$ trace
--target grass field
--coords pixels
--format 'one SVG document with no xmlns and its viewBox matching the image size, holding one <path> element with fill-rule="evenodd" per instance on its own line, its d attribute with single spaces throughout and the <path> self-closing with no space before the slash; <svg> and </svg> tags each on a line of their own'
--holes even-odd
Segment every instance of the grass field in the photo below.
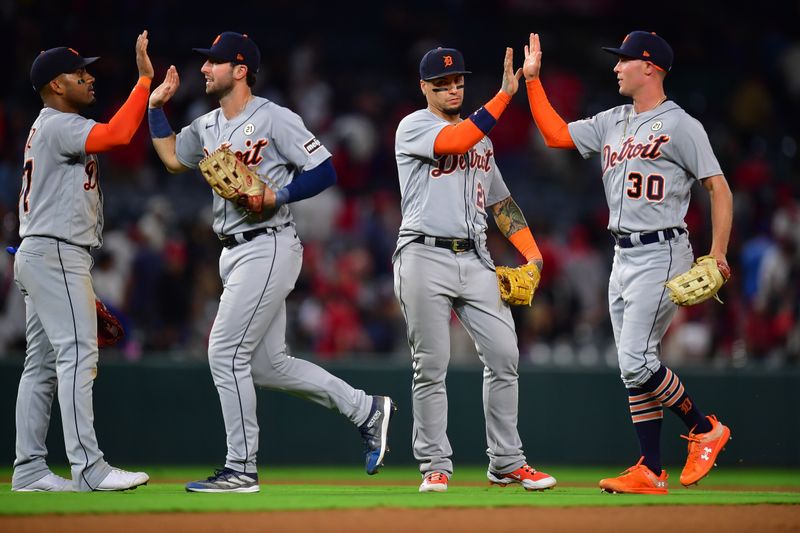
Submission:
<svg viewBox="0 0 800 533">
<path fill-rule="evenodd" d="M 608 477 L 624 469 L 617 467 L 554 467 L 547 470 L 559 480 L 559 485 L 553 490 L 542 493 L 529 493 L 517 487 L 501 488 L 488 486 L 485 476 L 485 467 L 459 467 L 446 494 L 418 494 L 419 475 L 413 466 L 386 467 L 378 476 L 367 476 L 355 467 L 262 467 L 260 474 L 261 492 L 256 494 L 186 494 L 183 482 L 210 475 L 206 467 L 129 467 L 146 471 L 152 476 L 149 484 L 134 491 L 115 493 L 15 493 L 10 491 L 10 472 L 7 468 L 0 471 L 0 515 L 139 513 L 291 511 L 311 510 L 397 508 L 540 507 L 675 505 L 742 505 L 765 504 L 800 505 L 800 471 L 731 468 L 715 469 L 699 488 L 685 489 L 677 482 L 678 468 L 668 469 L 672 473 L 670 494 L 665 496 L 611 495 L 599 493 L 596 483 L 602 477 Z M 67 475 L 66 469 L 53 468 L 58 474 Z"/>
</svg>

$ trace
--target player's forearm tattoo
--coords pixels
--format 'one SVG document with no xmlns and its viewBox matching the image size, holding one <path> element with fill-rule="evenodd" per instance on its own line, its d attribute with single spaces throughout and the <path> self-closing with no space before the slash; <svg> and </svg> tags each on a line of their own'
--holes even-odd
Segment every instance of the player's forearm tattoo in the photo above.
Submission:
<svg viewBox="0 0 800 533">
<path fill-rule="evenodd" d="M 520 209 L 511 196 L 491 206 L 497 226 L 504 235 L 504 236 L 509 237 L 518 231 L 528 226 L 524 216 Z"/>
</svg>

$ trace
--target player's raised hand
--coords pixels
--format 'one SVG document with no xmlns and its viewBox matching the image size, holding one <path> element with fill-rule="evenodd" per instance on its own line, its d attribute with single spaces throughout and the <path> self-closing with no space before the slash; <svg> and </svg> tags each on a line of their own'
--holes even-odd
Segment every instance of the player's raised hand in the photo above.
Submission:
<svg viewBox="0 0 800 533">
<path fill-rule="evenodd" d="M 525 45 L 525 57 L 522 69 L 526 80 L 533 80 L 538 78 L 540 73 L 542 55 L 539 35 L 535 33 L 531 33 L 529 39 L 529 45 Z"/>
<path fill-rule="evenodd" d="M 144 76 L 152 79 L 154 76 L 154 70 L 151 61 L 147 52 L 148 40 L 148 31 L 144 30 L 137 38 L 136 45 L 136 62 L 140 77 Z"/>
<path fill-rule="evenodd" d="M 159 108 L 164 106 L 176 92 L 179 87 L 180 83 L 179 75 L 175 66 L 171 65 L 166 72 L 164 80 L 160 85 L 153 90 L 150 96 L 149 103 L 149 108 Z"/>
<path fill-rule="evenodd" d="M 518 82 L 522 74 L 521 68 L 514 72 L 513 65 L 513 49 L 508 47 L 506 49 L 504 61 L 504 71 L 501 90 L 512 96 L 517 92 L 519 84 Z"/>
</svg>

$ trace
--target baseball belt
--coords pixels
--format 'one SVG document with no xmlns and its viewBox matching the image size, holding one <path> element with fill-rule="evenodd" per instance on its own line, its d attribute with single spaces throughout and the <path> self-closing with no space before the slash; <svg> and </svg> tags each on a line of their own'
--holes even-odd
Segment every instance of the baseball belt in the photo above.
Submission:
<svg viewBox="0 0 800 533">
<path fill-rule="evenodd" d="M 686 230 L 682 228 L 668 228 L 668 229 L 645 233 L 639 233 L 639 244 L 644 245 L 651 244 L 662 240 L 665 241 L 670 240 L 686 233 Z M 632 238 L 632 234 L 612 234 L 615 240 L 616 244 L 622 248 L 631 248 L 637 245 Z"/>
<path fill-rule="evenodd" d="M 251 230 L 231 235 L 217 234 L 221 244 L 225 247 L 229 249 L 249 241 L 260 235 L 279 231 L 291 225 L 291 221 L 280 226 L 274 227 L 264 227 Z"/>
<path fill-rule="evenodd" d="M 457 253 L 468 251 L 475 247 L 473 239 L 444 238 L 421 235 L 411 242 L 447 249 Z"/>
</svg>

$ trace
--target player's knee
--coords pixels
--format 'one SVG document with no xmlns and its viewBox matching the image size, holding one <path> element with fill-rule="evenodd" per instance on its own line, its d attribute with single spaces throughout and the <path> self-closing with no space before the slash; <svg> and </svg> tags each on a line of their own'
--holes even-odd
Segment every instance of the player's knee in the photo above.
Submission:
<svg viewBox="0 0 800 533">
<path fill-rule="evenodd" d="M 260 366 L 253 366 L 251 369 L 251 374 L 253 381 L 256 386 L 263 387 L 267 387 L 270 383 L 269 377 L 269 373 L 262 370 Z"/>
<path fill-rule="evenodd" d="M 515 342 L 498 342 L 489 348 L 484 350 L 484 362 L 488 368 L 498 375 L 517 375 L 519 360 L 519 351 Z"/>
<path fill-rule="evenodd" d="M 251 372 L 252 377 L 254 382 L 257 386 L 271 388 L 281 383 L 280 377 L 289 373 L 287 368 L 288 358 L 285 351 L 267 358 L 260 358 L 253 362 Z"/>
<path fill-rule="evenodd" d="M 235 355 L 235 351 L 221 352 L 209 350 L 208 357 L 210 370 L 215 384 L 229 380 L 232 373 L 239 375 L 240 372 L 250 372 L 250 358 L 239 355 Z"/>
<path fill-rule="evenodd" d="M 449 354 L 445 353 L 418 352 L 413 355 L 413 361 L 412 366 L 414 378 L 414 382 L 418 384 L 437 383 L 444 381 L 449 361 Z"/>
</svg>

